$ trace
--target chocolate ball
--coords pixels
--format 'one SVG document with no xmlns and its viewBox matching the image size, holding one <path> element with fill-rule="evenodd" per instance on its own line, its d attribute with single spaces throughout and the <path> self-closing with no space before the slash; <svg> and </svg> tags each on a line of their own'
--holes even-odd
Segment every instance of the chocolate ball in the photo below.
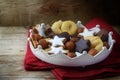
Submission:
<svg viewBox="0 0 120 80">
<path fill-rule="evenodd" d="M 92 56 L 96 55 L 99 51 L 97 51 L 97 50 L 93 48 L 94 49 L 90 49 L 88 52 L 88 54 L 92 55 Z"/>
<path fill-rule="evenodd" d="M 66 56 L 72 57 L 70 58 L 76 57 L 76 54 L 72 52 L 70 52 L 66 54 L 68 55 Z"/>
<path fill-rule="evenodd" d="M 68 41 L 67 43 L 66 41 L 65 48 L 70 51 L 74 51 L 75 46 L 74 42 L 70 41 Z"/>
<path fill-rule="evenodd" d="M 43 49 L 49 48 L 48 47 L 48 42 L 44 39 L 40 39 L 39 41 L 39 45 L 41 45 Z"/>
<path fill-rule="evenodd" d="M 75 42 L 80 38 L 75 37 L 72 37 L 70 41 Z"/>
</svg>

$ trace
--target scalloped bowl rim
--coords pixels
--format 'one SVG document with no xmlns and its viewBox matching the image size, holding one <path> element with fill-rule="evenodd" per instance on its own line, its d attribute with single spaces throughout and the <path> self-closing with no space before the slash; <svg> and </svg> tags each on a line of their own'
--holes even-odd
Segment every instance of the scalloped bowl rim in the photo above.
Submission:
<svg viewBox="0 0 120 80">
<path fill-rule="evenodd" d="M 110 53 L 111 53 L 113 46 L 115 42 L 116 41 L 112 38 L 112 34 L 114 33 L 110 32 L 109 31 L 109 35 L 108 44 L 110 45 L 109 49 L 106 49 L 106 47 L 103 47 L 101 51 L 94 56 L 92 56 L 86 53 L 88 52 L 84 51 L 83 51 L 82 55 L 80 52 L 81 55 L 77 57 L 71 58 L 62 53 L 54 54 L 50 55 L 46 53 L 48 52 L 46 52 L 40 47 L 39 47 L 35 49 L 34 48 L 30 40 L 29 41 L 30 47 L 33 54 L 39 59 L 48 63 L 56 65 L 65 66 L 73 67 L 84 66 L 82 67 L 89 65 L 90 65 L 101 62 L 102 61 L 107 58 Z"/>
</svg>

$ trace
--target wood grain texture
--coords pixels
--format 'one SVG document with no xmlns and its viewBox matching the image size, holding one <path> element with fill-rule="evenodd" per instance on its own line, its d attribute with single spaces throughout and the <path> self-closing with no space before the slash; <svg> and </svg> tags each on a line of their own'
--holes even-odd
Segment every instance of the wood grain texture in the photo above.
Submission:
<svg viewBox="0 0 120 80">
<path fill-rule="evenodd" d="M 96 0 L 88 1 L 90 0 L 0 0 L 0 25 L 9 26 L 15 26 L 15 25 L 19 26 L 34 25 L 34 24 L 43 22 L 47 23 L 51 23 L 55 21 L 61 19 L 59 20 L 64 20 L 68 19 L 76 21 L 79 20 L 83 21 L 84 24 L 93 18 L 97 16 L 101 16 L 110 20 L 114 22 L 115 20 L 119 19 L 119 10 L 120 9 L 116 8 L 120 6 L 115 6 L 115 3 L 111 8 L 112 1 Z M 112 20 L 111 18 L 112 16 Z"/>
<path fill-rule="evenodd" d="M 25 71 L 23 65 L 25 63 L 23 63 L 25 55 L 26 49 L 27 35 L 26 37 L 27 33 L 27 29 L 26 29 L 23 27 L 0 27 L 0 80 L 57 80 L 55 76 L 49 71 Z M 109 78 L 101 79 L 100 80 L 120 80 L 120 76 L 116 77 Z M 100 79 L 96 79 L 98 80 Z"/>
</svg>

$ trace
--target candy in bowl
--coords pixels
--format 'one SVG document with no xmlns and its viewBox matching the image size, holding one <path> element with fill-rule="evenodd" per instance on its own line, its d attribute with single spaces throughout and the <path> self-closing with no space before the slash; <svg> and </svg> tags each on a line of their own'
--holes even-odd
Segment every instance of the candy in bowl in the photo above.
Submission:
<svg viewBox="0 0 120 80">
<path fill-rule="evenodd" d="M 112 37 L 113 32 L 108 32 L 107 30 L 103 29 L 100 28 L 100 25 L 97 25 L 90 29 L 87 29 L 84 25 L 83 26 L 79 20 L 77 23 L 69 20 L 65 21 L 63 21 L 60 20 L 53 23 L 52 26 L 45 25 L 44 23 L 38 24 L 30 30 L 30 35 L 29 42 L 31 50 L 35 56 L 39 59 L 51 64 L 63 66 L 67 66 L 74 67 L 91 65 L 102 61 L 108 57 L 108 56 L 111 52 L 115 41 Z"/>
</svg>

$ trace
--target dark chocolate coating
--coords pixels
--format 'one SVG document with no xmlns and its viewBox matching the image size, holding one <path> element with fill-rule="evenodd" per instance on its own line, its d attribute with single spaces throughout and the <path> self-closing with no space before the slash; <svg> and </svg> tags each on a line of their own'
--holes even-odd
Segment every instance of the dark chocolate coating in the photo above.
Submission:
<svg viewBox="0 0 120 80">
<path fill-rule="evenodd" d="M 108 33 L 110 32 L 106 31 L 108 30 L 102 29 L 98 32 L 97 36 L 99 36 L 103 42 L 106 41 L 104 42 L 108 42 Z"/>
<path fill-rule="evenodd" d="M 89 51 L 90 49 L 90 41 L 89 40 L 79 39 L 75 44 L 76 48 L 75 46 L 75 51 L 82 53 L 84 51 Z"/>
<path fill-rule="evenodd" d="M 46 26 L 46 28 L 44 32 L 45 32 L 46 37 L 48 37 L 53 38 L 53 37 L 55 34 L 50 27 L 51 26 Z"/>
<path fill-rule="evenodd" d="M 67 39 L 67 41 L 69 41 L 71 36 L 70 37 L 69 33 L 65 32 L 61 32 L 63 33 L 56 35 L 59 37 L 63 37 Z"/>
</svg>

